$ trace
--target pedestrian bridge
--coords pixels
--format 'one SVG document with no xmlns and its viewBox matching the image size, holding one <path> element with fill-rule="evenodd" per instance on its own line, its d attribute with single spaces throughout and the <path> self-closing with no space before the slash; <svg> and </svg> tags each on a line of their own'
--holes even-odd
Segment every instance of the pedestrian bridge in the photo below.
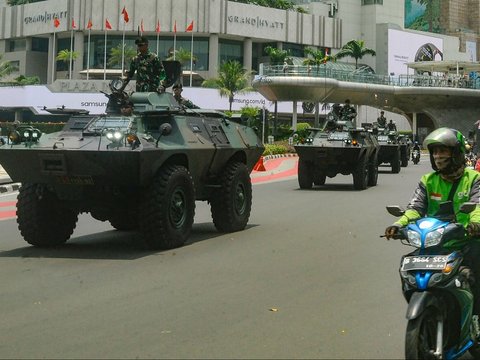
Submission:
<svg viewBox="0 0 480 360">
<path fill-rule="evenodd" d="M 342 103 L 349 98 L 352 104 L 366 105 L 404 115 L 410 122 L 415 134 L 417 127 L 417 119 L 421 119 L 425 126 L 433 128 L 443 126 L 454 127 L 466 134 L 474 128 L 474 122 L 480 119 L 480 79 L 471 79 L 458 76 L 411 75 L 389 76 L 334 70 L 322 65 L 315 67 L 301 65 L 289 67 L 286 71 L 280 66 L 262 64 L 259 73 L 253 81 L 253 87 L 270 101 L 295 101 L 322 103 Z M 294 123 L 297 116 L 294 112 Z"/>
</svg>

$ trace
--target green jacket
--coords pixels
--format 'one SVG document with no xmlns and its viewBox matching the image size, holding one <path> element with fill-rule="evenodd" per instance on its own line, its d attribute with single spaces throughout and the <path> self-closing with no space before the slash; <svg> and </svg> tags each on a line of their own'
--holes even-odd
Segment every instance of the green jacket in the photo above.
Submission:
<svg viewBox="0 0 480 360">
<path fill-rule="evenodd" d="M 417 187 L 404 215 L 394 224 L 402 227 L 415 220 L 422 217 L 435 215 L 439 208 L 439 204 L 448 200 L 448 196 L 453 184 L 442 179 L 438 172 L 434 172 L 423 175 Z M 469 169 L 465 169 L 453 197 L 453 208 L 456 215 L 457 222 L 461 223 L 465 226 L 471 222 L 480 223 L 480 205 L 470 214 L 459 213 L 460 206 L 465 202 L 469 202 L 480 203 L 480 173 L 474 170 Z M 468 241 L 464 239 L 450 241 L 444 245 L 448 248 L 460 248 Z"/>
</svg>

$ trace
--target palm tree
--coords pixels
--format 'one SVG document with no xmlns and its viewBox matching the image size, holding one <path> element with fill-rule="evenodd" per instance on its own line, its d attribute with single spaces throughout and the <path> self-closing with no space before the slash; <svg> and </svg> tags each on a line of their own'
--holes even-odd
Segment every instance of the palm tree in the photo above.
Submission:
<svg viewBox="0 0 480 360">
<path fill-rule="evenodd" d="M 197 60 L 197 56 L 192 56 L 191 52 L 182 48 L 180 48 L 176 50 L 175 51 L 175 60 L 178 61 L 182 64 L 182 67 L 186 67 L 183 65 L 191 63 L 189 62 L 193 61 L 194 64 Z M 172 52 L 167 58 L 166 60 L 171 61 L 174 59 L 174 56 Z"/>
<path fill-rule="evenodd" d="M 337 60 L 338 59 L 349 56 L 355 59 L 355 64 L 356 70 L 358 67 L 358 60 L 363 58 L 364 55 L 370 55 L 375 56 L 376 52 L 372 49 L 365 47 L 365 42 L 362 40 L 352 40 L 346 43 L 335 56 Z"/>
<path fill-rule="evenodd" d="M 303 61 L 303 65 L 317 66 L 317 72 L 319 67 L 319 66 L 329 61 L 334 61 L 336 60 L 334 56 L 328 55 L 322 50 L 318 50 L 311 48 L 305 48 L 304 53 L 311 56 Z"/>
<path fill-rule="evenodd" d="M 10 61 L 1 61 L 3 57 L 3 54 L 0 54 L 0 79 L 18 70 Z"/>
<path fill-rule="evenodd" d="M 291 63 L 291 59 L 289 57 L 290 53 L 289 50 L 283 50 L 269 46 L 268 46 L 264 49 L 266 54 L 270 57 L 270 61 L 271 65 L 282 65 L 286 60 L 289 64 Z"/>
<path fill-rule="evenodd" d="M 62 61 L 66 64 L 70 64 L 70 60 L 75 61 L 77 58 L 79 54 L 75 51 L 71 51 L 67 49 L 63 49 L 65 50 L 60 50 L 57 55 L 56 58 L 57 61 Z M 70 66 L 68 67 L 69 71 L 69 79 L 71 76 L 71 71 L 74 69 L 70 69 Z"/>
<path fill-rule="evenodd" d="M 122 61 L 122 44 L 118 44 L 118 45 L 110 50 L 110 56 L 107 64 L 111 67 L 118 65 L 121 67 Z M 126 64 L 130 63 L 133 58 L 137 55 L 137 51 L 133 47 L 125 46 L 124 53 L 123 51 L 124 68 L 126 68 Z"/>
<path fill-rule="evenodd" d="M 250 85 L 251 76 L 253 75 L 253 72 L 242 68 L 241 63 L 235 60 L 231 60 L 221 63 L 219 71 L 218 78 L 213 78 L 203 81 L 202 87 L 215 88 L 219 89 L 220 95 L 222 97 L 226 96 L 229 100 L 229 110 L 232 111 L 232 105 L 235 95 L 254 90 Z"/>
</svg>

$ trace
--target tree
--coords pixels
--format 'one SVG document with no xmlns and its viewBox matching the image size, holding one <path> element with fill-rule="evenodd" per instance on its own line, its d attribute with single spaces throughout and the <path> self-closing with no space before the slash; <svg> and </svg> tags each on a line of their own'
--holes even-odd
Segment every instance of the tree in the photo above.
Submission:
<svg viewBox="0 0 480 360">
<path fill-rule="evenodd" d="M 175 50 L 175 60 L 179 61 L 182 65 L 182 67 L 186 67 L 183 65 L 188 64 L 189 64 L 192 59 L 194 64 L 195 62 L 196 64 L 197 58 L 196 56 L 192 56 L 191 52 L 182 48 L 180 48 Z M 172 53 L 168 56 L 166 60 L 171 61 L 174 59 L 173 52 L 172 50 Z"/>
<path fill-rule="evenodd" d="M 304 52 L 306 53 L 304 54 L 311 56 L 303 61 L 303 65 L 305 65 L 316 66 L 318 71 L 319 66 L 329 61 L 335 61 L 335 57 L 330 55 L 326 55 L 326 53 L 322 50 L 318 50 L 311 48 L 305 48 Z"/>
<path fill-rule="evenodd" d="M 122 44 L 120 44 L 110 50 L 110 56 L 107 64 L 111 67 L 118 65 L 121 67 L 122 57 Z M 136 49 L 132 47 L 125 46 L 124 53 L 123 52 L 124 64 L 124 68 L 126 68 L 126 64 L 129 64 L 136 55 L 137 53 Z"/>
<path fill-rule="evenodd" d="M 368 55 L 376 56 L 376 52 L 372 49 L 366 48 L 363 40 L 352 40 L 346 43 L 335 56 L 336 60 L 345 57 L 351 57 L 355 59 L 355 64 L 356 70 L 358 67 L 358 60 L 363 58 L 363 56 Z"/>
<path fill-rule="evenodd" d="M 202 87 L 215 88 L 219 89 L 220 95 L 222 97 L 226 96 L 229 100 L 229 110 L 232 111 L 232 105 L 235 95 L 254 90 L 250 85 L 250 80 L 253 72 L 242 68 L 242 65 L 237 60 L 232 60 L 221 63 L 219 71 L 218 78 L 213 78 L 203 81 Z"/>
<path fill-rule="evenodd" d="M 270 63 L 273 65 L 282 65 L 286 60 L 288 64 L 292 61 L 289 59 L 290 53 L 288 50 L 283 50 L 269 46 L 265 47 L 265 52 L 270 58 Z"/>
<path fill-rule="evenodd" d="M 0 79 L 18 70 L 10 61 L 1 61 L 3 57 L 3 54 L 0 54 Z"/>
<path fill-rule="evenodd" d="M 40 84 L 40 80 L 38 76 L 26 77 L 23 75 L 18 76 L 20 77 L 15 78 L 15 82 L 19 84 L 17 85 L 23 85 L 21 86 L 28 85 L 33 85 Z"/>
</svg>

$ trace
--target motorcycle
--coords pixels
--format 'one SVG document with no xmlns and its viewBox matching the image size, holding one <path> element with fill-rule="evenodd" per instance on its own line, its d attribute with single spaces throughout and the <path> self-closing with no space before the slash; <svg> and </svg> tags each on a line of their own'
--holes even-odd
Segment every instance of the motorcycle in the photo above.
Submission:
<svg viewBox="0 0 480 360">
<path fill-rule="evenodd" d="M 403 294 L 408 303 L 406 316 L 408 321 L 405 340 L 405 359 L 456 359 L 468 351 L 475 359 L 480 359 L 480 343 L 472 322 L 473 296 L 471 289 L 474 280 L 471 270 L 462 264 L 463 256 L 461 251 L 449 251 L 442 246 L 451 239 L 463 239 L 467 236 L 463 225 L 455 222 L 451 200 L 441 204 L 436 216 L 422 218 L 401 229 L 393 238 L 401 240 L 403 244 L 415 247 L 414 251 L 402 257 L 399 271 L 402 282 Z M 397 206 L 387 206 L 387 211 L 397 217 L 403 215 L 404 210 Z M 460 212 L 469 213 L 475 209 L 477 203 L 465 203 L 460 208 Z"/>
<path fill-rule="evenodd" d="M 412 153 L 412 160 L 414 164 L 418 164 L 420 160 L 420 151 L 416 149 L 414 149 Z"/>
</svg>

